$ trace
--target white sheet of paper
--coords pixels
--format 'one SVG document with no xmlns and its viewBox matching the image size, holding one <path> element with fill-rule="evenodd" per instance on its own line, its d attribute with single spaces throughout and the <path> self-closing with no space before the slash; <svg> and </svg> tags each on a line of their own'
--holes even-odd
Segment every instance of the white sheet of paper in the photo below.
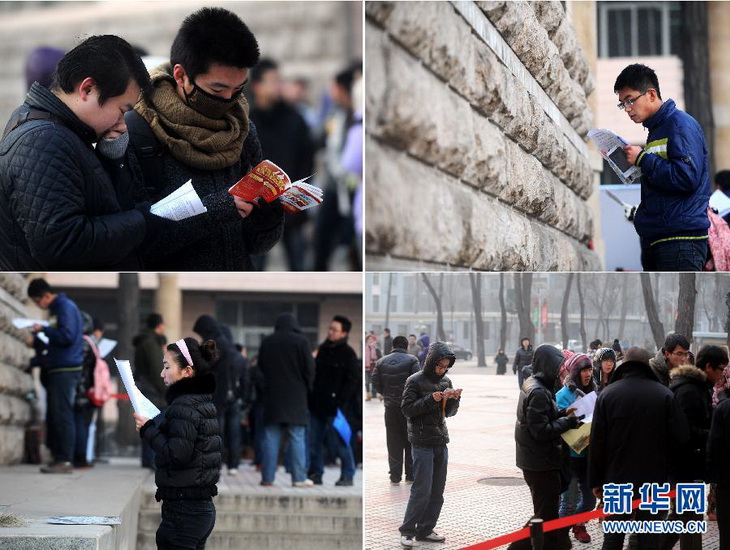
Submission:
<svg viewBox="0 0 730 550">
<path fill-rule="evenodd" d="M 710 196 L 709 204 L 713 209 L 717 210 L 720 216 L 723 217 L 730 212 L 730 198 L 722 191 L 718 189 Z"/>
<path fill-rule="evenodd" d="M 207 208 L 203 204 L 199 196 L 192 185 L 191 180 L 188 180 L 185 184 L 169 195 L 151 206 L 151 213 L 155 215 L 176 221 L 183 220 L 193 216 L 207 212 Z"/>
<path fill-rule="evenodd" d="M 110 354 L 114 349 L 117 345 L 117 341 L 105 338 L 102 338 L 99 342 L 97 346 L 100 356 L 103 358 Z"/>
<path fill-rule="evenodd" d="M 40 332 L 35 335 L 39 338 L 37 339 L 41 340 L 45 345 L 48 345 L 49 344 L 49 340 L 48 336 L 43 333 L 44 332 Z"/>
<path fill-rule="evenodd" d="M 161 412 L 149 399 L 145 397 L 137 387 L 134 381 L 130 363 L 128 360 L 119 360 L 114 358 L 117 367 L 135 412 L 149 419 L 156 417 Z"/>
<path fill-rule="evenodd" d="M 121 521 L 119 516 L 60 516 L 56 517 L 51 517 L 47 520 L 49 524 L 74 525 L 121 525 Z"/>
<path fill-rule="evenodd" d="M 49 322 L 44 320 L 37 320 L 25 318 L 13 318 L 12 322 L 16 329 L 22 329 L 31 327 L 37 324 L 44 326 L 44 327 L 49 326 Z"/>
<path fill-rule="evenodd" d="M 624 184 L 639 183 L 641 175 L 640 167 L 628 165 L 625 154 L 621 149 L 628 144 L 621 137 L 609 130 L 603 129 L 593 129 L 588 132 L 588 137 L 594 141 L 602 157 L 608 162 L 612 169 Z"/>
<path fill-rule="evenodd" d="M 590 423 L 594 412 L 597 395 L 595 391 L 593 391 L 586 395 L 577 399 L 571 404 L 569 408 L 576 408 L 575 415 L 579 417 L 585 414 L 585 418 L 581 421 L 585 423 Z"/>
</svg>

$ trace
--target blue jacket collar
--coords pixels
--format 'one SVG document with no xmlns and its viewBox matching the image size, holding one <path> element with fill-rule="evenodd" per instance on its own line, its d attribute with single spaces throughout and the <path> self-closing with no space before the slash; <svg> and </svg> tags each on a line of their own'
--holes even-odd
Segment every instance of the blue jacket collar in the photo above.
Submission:
<svg viewBox="0 0 730 550">
<path fill-rule="evenodd" d="M 677 109 L 675 102 L 671 99 L 667 99 L 655 114 L 644 122 L 643 125 L 645 127 L 650 131 L 658 127 L 665 122 L 667 118 L 673 114 Z"/>
</svg>

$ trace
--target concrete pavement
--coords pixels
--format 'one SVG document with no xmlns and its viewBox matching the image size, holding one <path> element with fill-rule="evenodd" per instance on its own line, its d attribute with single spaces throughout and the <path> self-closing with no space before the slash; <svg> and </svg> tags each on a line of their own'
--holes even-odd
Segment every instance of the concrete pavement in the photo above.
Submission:
<svg viewBox="0 0 730 550">
<path fill-rule="evenodd" d="M 443 550 L 464 548 L 520 529 L 533 513 L 529 490 L 515 464 L 514 423 L 519 392 L 516 378 L 508 365 L 508 375 L 497 376 L 495 365 L 477 369 L 475 361 L 458 361 L 448 374 L 456 388 L 463 388 L 462 400 L 458 414 L 447 420 L 451 442 L 449 446 L 449 465 L 444 505 L 436 531 L 447 539 L 445 544 L 416 542 L 417 548 Z M 389 480 L 382 401 L 374 400 L 365 403 L 365 550 L 400 549 L 398 528 L 402 521 L 409 496 L 409 485 L 391 486 Z M 589 550 L 601 548 L 602 533 L 597 522 L 592 520 L 587 527 L 594 541 L 585 545 L 574 540 L 574 547 Z M 714 550 L 719 547 L 716 522 L 708 522 L 708 532 L 703 538 L 704 550 Z"/>
</svg>

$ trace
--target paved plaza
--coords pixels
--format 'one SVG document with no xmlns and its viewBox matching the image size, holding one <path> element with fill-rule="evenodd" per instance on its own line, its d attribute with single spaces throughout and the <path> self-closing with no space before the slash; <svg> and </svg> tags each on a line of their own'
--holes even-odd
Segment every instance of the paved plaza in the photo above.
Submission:
<svg viewBox="0 0 730 550">
<path fill-rule="evenodd" d="M 458 549 L 477 544 L 520 529 L 532 514 L 532 506 L 528 488 L 515 464 L 514 423 L 519 392 L 517 382 L 509 364 L 507 375 L 497 376 L 493 364 L 485 368 L 476 368 L 476 362 L 457 361 L 449 373 L 455 388 L 464 388 L 458 415 L 447 419 L 451 442 L 449 446 L 449 466 L 444 505 L 436 531 L 446 537 L 446 543 L 415 542 L 418 548 L 438 550 Z M 409 496 L 409 485 L 391 486 L 389 480 L 382 401 L 374 399 L 365 403 L 365 550 L 372 550 L 400 548 L 398 528 L 402 521 Z M 600 549 L 602 542 L 602 533 L 596 520 L 587 525 L 593 541 L 587 545 L 574 540 L 574 548 L 589 550 Z M 710 522 L 703 543 L 704 550 L 716 550 L 719 546 L 716 522 Z"/>
</svg>

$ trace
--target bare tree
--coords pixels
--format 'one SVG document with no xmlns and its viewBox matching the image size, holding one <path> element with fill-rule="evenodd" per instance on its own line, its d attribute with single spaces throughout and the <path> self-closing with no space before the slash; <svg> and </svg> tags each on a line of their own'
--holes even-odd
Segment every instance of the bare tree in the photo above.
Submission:
<svg viewBox="0 0 730 550">
<path fill-rule="evenodd" d="M 514 275 L 516 306 L 520 329 L 520 339 L 524 338 L 528 338 L 532 341 L 534 339 L 535 327 L 530 315 L 531 305 L 531 297 L 532 273 L 515 273 Z"/>
<path fill-rule="evenodd" d="M 582 344 L 582 348 L 585 352 L 588 348 L 585 326 L 585 307 L 583 294 L 582 290 L 581 279 L 581 275 L 579 272 L 576 277 L 576 283 L 579 300 L 580 312 L 580 326 L 579 331 L 581 338 Z"/>
<path fill-rule="evenodd" d="M 443 313 L 441 299 L 439 295 L 434 288 L 428 277 L 425 273 L 421 273 L 422 279 L 427 287 L 431 295 L 434 300 L 437 312 L 437 334 L 438 340 L 445 341 L 446 337 L 443 324 Z M 440 287 L 443 288 L 443 273 L 441 273 Z"/>
<path fill-rule="evenodd" d="M 657 350 L 661 348 L 665 339 L 664 328 L 659 318 L 649 273 L 640 273 L 643 296 L 648 319 Z"/>
<path fill-rule="evenodd" d="M 391 300 L 392 291 L 393 277 L 393 273 L 389 273 L 389 280 L 387 293 L 385 313 L 385 323 L 384 325 L 386 328 L 389 327 L 389 320 Z"/>
<path fill-rule="evenodd" d="M 618 334 L 615 336 L 620 339 L 622 338 L 624 333 L 628 306 L 628 293 L 629 285 L 628 283 L 630 275 L 626 274 L 621 274 L 617 279 L 621 281 L 620 316 Z"/>
<path fill-rule="evenodd" d="M 714 159 L 714 135 L 715 125 L 713 111 L 709 62 L 709 30 L 707 2 L 681 2 L 682 36 L 691 36 L 692 40 L 681 40 L 680 55 L 684 72 L 684 90 L 685 110 L 697 120 L 704 132 L 710 163 L 710 174 L 715 174 Z"/>
<path fill-rule="evenodd" d="M 499 347 L 504 350 L 506 346 L 507 317 L 507 313 L 505 304 L 504 293 L 504 273 L 500 272 L 499 277 L 500 275 L 499 299 L 501 316 L 500 325 L 500 342 Z"/>
<path fill-rule="evenodd" d="M 696 290 L 695 285 L 695 273 L 679 273 L 679 280 L 678 311 L 675 327 L 675 332 L 685 336 L 691 343 L 694 323 Z"/>
<path fill-rule="evenodd" d="M 138 273 L 119 273 L 118 286 L 117 305 L 119 313 L 119 335 L 117 348 L 115 352 L 118 357 L 128 358 L 133 356 L 133 350 L 132 341 L 139 328 L 139 280 Z M 121 446 L 137 446 L 140 438 L 136 432 L 130 401 L 119 399 L 117 403 L 119 415 L 115 435 L 116 442 Z"/>
<path fill-rule="evenodd" d="M 561 328 L 563 345 L 563 349 L 568 349 L 569 331 L 568 308 L 571 289 L 574 274 L 572 272 L 568 274 L 565 291 L 562 304 L 561 315 Z"/>
<path fill-rule="evenodd" d="M 486 367 L 484 339 L 484 326 L 482 316 L 482 278 L 480 273 L 469 272 L 469 277 L 471 285 L 473 308 L 474 306 L 477 344 L 477 353 L 478 367 Z"/>
</svg>

